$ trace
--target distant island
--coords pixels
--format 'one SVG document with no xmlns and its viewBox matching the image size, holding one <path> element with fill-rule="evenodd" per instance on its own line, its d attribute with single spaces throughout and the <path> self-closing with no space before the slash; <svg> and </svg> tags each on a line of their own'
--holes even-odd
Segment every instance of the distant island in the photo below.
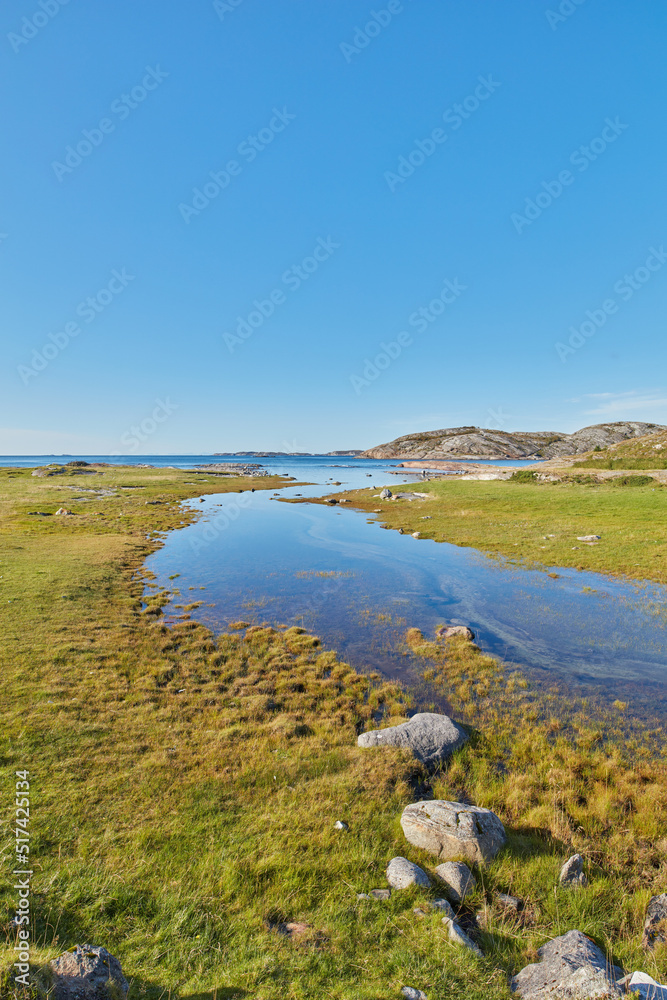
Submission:
<svg viewBox="0 0 667 1000">
<path fill-rule="evenodd" d="M 294 452 L 254 451 L 241 451 L 232 453 L 213 453 L 213 457 L 247 457 L 264 458 L 287 457 L 316 457 L 319 453 Z M 362 455 L 362 450 L 340 450 L 323 453 L 322 457 L 357 457 Z"/>
</svg>

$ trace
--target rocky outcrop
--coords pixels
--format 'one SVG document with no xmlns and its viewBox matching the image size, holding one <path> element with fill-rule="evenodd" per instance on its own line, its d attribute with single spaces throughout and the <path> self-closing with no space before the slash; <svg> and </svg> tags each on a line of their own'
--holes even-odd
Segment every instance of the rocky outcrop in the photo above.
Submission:
<svg viewBox="0 0 667 1000">
<path fill-rule="evenodd" d="M 357 741 L 360 747 L 394 746 L 410 749 L 416 758 L 427 766 L 434 766 L 448 758 L 455 750 L 468 740 L 465 731 L 447 716 L 433 713 L 419 713 L 412 717 L 409 721 L 398 726 L 360 734 Z"/>
<path fill-rule="evenodd" d="M 404 834 L 409 842 L 445 860 L 453 860 L 462 857 L 473 863 L 488 862 L 496 855 L 506 842 L 505 830 L 499 818 L 490 810 L 483 808 L 445 800 L 430 800 L 410 804 L 404 810 L 400 821 Z"/>
<path fill-rule="evenodd" d="M 474 641 L 475 636 L 472 630 L 466 626 L 460 625 L 451 625 L 449 626 L 442 626 L 436 630 L 436 636 L 439 638 L 445 638 L 462 637 L 470 641 Z"/>
<path fill-rule="evenodd" d="M 383 459 L 441 460 L 454 459 L 502 459 L 553 458 L 584 453 L 597 447 L 604 448 L 622 441 L 656 433 L 666 428 L 662 425 L 640 422 L 628 421 L 593 425 L 571 434 L 556 432 L 510 432 L 467 426 L 404 435 L 391 442 L 370 449 L 362 453 L 361 457 Z"/>
<path fill-rule="evenodd" d="M 53 1000 L 120 1000 L 127 996 L 129 986 L 122 972 L 120 962 L 104 948 L 84 944 L 64 953 L 50 963 L 50 967 L 53 973 Z"/>
<path fill-rule="evenodd" d="M 543 1000 L 548 997 L 554 1000 L 591 1000 L 595 998 L 610 998 L 623 996 L 622 988 L 618 985 L 623 976 L 622 970 L 610 964 L 604 954 L 591 940 L 578 930 L 573 930 L 550 941 L 537 950 L 540 962 L 526 966 L 511 980 L 511 990 L 524 1000 Z"/>
</svg>

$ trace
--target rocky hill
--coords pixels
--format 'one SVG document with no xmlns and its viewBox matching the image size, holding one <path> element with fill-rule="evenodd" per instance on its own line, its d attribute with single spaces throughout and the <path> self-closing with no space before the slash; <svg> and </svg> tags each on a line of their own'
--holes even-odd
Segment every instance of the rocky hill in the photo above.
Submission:
<svg viewBox="0 0 667 1000">
<path fill-rule="evenodd" d="M 664 425 L 630 421 L 591 425 L 572 434 L 553 432 L 509 432 L 469 426 L 409 434 L 363 452 L 360 457 L 380 459 L 427 460 L 472 459 L 548 459 L 562 456 L 583 454 L 596 448 L 606 448 L 618 442 L 653 434 L 667 429 Z"/>
</svg>

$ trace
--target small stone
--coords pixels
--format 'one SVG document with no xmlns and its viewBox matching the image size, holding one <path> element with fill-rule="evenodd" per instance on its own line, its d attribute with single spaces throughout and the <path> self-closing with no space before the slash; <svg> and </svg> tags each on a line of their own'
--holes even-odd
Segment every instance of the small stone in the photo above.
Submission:
<svg viewBox="0 0 667 1000">
<path fill-rule="evenodd" d="M 65 508 L 61 507 L 56 511 L 56 515 L 71 515 L 71 512 Z"/>
<path fill-rule="evenodd" d="M 349 826 L 345 821 L 337 820 L 334 825 L 334 829 L 341 831 L 345 830 L 345 831 L 349 830 Z"/>
<path fill-rule="evenodd" d="M 590 542 L 599 541 L 602 537 L 598 535 L 587 535 L 585 536 L 577 536 L 578 541 L 586 542 Z"/>
<path fill-rule="evenodd" d="M 478 946 L 474 943 L 455 921 L 447 917 L 443 917 L 442 921 L 448 930 L 449 940 L 453 943 L 468 948 L 480 957 L 482 957 L 482 953 Z"/>
<path fill-rule="evenodd" d="M 330 498 L 326 500 L 327 503 L 331 505 L 336 505 L 338 501 L 334 498 Z"/>
<path fill-rule="evenodd" d="M 436 910 L 441 911 L 447 917 L 451 919 L 455 918 L 454 912 L 448 900 L 443 898 L 439 898 L 432 901 L 430 905 Z"/>
<path fill-rule="evenodd" d="M 652 897 L 649 902 L 647 908 L 642 940 L 643 948 L 652 949 L 657 945 L 667 942 L 667 894 L 663 893 Z"/>
<path fill-rule="evenodd" d="M 418 531 L 416 531 L 412 533 L 412 537 L 416 539 L 417 539 L 421 538 L 421 533 Z"/>
<path fill-rule="evenodd" d="M 104 948 L 84 944 L 64 953 L 49 964 L 54 974 L 53 993 L 54 1000 L 101 1000 L 106 997 L 111 1000 L 119 994 L 123 997 L 127 996 L 129 986 L 122 972 L 120 962 Z"/>
<path fill-rule="evenodd" d="M 391 893 L 391 889 L 374 889 L 370 891 L 370 896 L 374 899 L 380 901 L 386 901 L 390 899 Z"/>
<path fill-rule="evenodd" d="M 403 857 L 395 857 L 389 863 L 386 872 L 387 880 L 392 888 L 397 889 L 402 889 L 414 885 L 427 889 L 431 887 L 430 879 L 420 867 Z"/>
<path fill-rule="evenodd" d="M 474 892 L 476 888 L 476 881 L 468 866 L 460 862 L 446 862 L 436 867 L 435 873 L 445 885 L 449 896 L 455 903 L 459 904 L 463 902 L 465 898 Z"/>
<path fill-rule="evenodd" d="M 428 1000 L 427 995 L 419 989 L 405 985 L 401 990 L 402 996 L 408 1000 Z"/>
<path fill-rule="evenodd" d="M 563 865 L 560 871 L 559 878 L 559 884 L 563 886 L 574 887 L 586 887 L 588 884 L 588 880 L 583 870 L 584 858 L 579 854 L 573 854 Z"/>
<path fill-rule="evenodd" d="M 503 893 L 497 893 L 496 898 L 497 902 L 506 909 L 511 910 L 518 913 L 523 905 L 522 899 Z"/>
<path fill-rule="evenodd" d="M 391 489 L 385 488 L 381 491 L 380 495 L 380 499 L 391 499 L 392 495 Z"/>
<path fill-rule="evenodd" d="M 466 626 L 458 625 L 452 625 L 450 626 L 442 626 L 436 630 L 436 636 L 439 638 L 448 638 L 460 636 L 471 641 L 473 641 L 475 637 L 473 631 Z"/>
<path fill-rule="evenodd" d="M 365 893 L 358 893 L 356 897 L 358 901 L 359 900 L 371 900 L 372 897 L 369 894 Z"/>
<path fill-rule="evenodd" d="M 402 535 L 405 533 L 403 528 L 399 526 L 398 533 Z"/>
</svg>

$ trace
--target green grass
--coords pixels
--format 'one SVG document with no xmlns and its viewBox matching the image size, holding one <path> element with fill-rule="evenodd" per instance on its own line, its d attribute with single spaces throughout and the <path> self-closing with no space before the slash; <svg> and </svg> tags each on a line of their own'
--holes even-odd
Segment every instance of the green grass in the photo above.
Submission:
<svg viewBox="0 0 667 1000">
<path fill-rule="evenodd" d="M 532 470 L 526 470 L 513 481 L 481 481 L 447 480 L 414 483 L 400 488 L 428 493 L 430 497 L 422 502 L 378 500 L 378 490 L 360 490 L 344 494 L 358 507 L 369 512 L 381 509 L 381 521 L 393 530 L 402 527 L 405 532 L 420 531 L 422 537 L 476 548 L 529 566 L 546 567 L 569 567 L 637 579 L 667 583 L 667 491 L 649 478 L 647 485 L 637 481 L 644 477 L 624 477 L 627 489 L 615 487 L 613 482 L 598 483 L 592 478 L 587 482 L 566 481 L 554 483 L 532 481 Z M 593 547 L 578 541 L 578 536 L 601 535 L 601 542 Z"/>
<path fill-rule="evenodd" d="M 170 629 L 159 618 L 167 595 L 155 592 L 142 610 L 143 558 L 160 543 L 154 535 L 192 519 L 177 502 L 191 495 L 247 488 L 248 482 L 217 480 L 189 487 L 187 472 L 109 469 L 100 480 L 118 494 L 80 505 L 76 518 L 32 518 L 28 510 L 76 506 L 58 480 L 0 471 L 0 580 L 3 700 L 0 758 L 6 823 L 12 815 L 15 770 L 30 770 L 34 963 L 43 963 L 78 942 L 103 945 L 120 958 L 134 998 L 158 996 L 370 1000 L 399 996 L 402 984 L 420 986 L 432 1000 L 508 998 L 507 976 L 528 962 L 548 936 L 576 927 L 592 935 L 628 968 L 644 967 L 658 978 L 667 974 L 664 953 L 645 960 L 639 944 L 647 896 L 664 888 L 667 805 L 665 766 L 651 753 L 651 737 L 625 725 L 622 711 L 594 727 L 586 706 L 533 692 L 518 672 L 509 674 L 467 642 L 431 643 L 411 629 L 405 644 L 423 658 L 427 677 L 471 727 L 472 739 L 445 770 L 431 778 L 402 750 L 363 751 L 355 745 L 358 730 L 405 718 L 411 694 L 375 676 L 361 676 L 300 629 L 271 630 L 235 622 L 235 634 L 215 637 L 187 616 Z M 415 890 L 394 893 L 389 903 L 357 901 L 357 893 L 383 886 L 388 859 L 402 854 L 432 870 L 438 861 L 406 843 L 398 821 L 403 807 L 430 789 L 438 796 L 464 797 L 497 810 L 510 832 L 508 848 L 482 872 L 473 908 L 486 916 L 482 960 L 453 948 L 436 914 L 418 918 L 412 909 L 429 894 Z M 560 863 L 576 848 L 586 855 L 592 882 L 582 893 L 553 890 Z M 9 881 L 0 892 L 5 968 L 13 961 L 15 896 Z M 527 899 L 525 926 L 519 926 L 493 903 L 494 890 L 516 892 Z M 274 928 L 285 920 L 303 921 L 312 928 L 300 941 L 285 940 Z M 339 817 L 350 824 L 348 833 L 332 829 Z M 275 489 L 276 481 L 254 481 L 252 485 Z M 525 487 L 506 487 L 516 499 Z"/>
</svg>

